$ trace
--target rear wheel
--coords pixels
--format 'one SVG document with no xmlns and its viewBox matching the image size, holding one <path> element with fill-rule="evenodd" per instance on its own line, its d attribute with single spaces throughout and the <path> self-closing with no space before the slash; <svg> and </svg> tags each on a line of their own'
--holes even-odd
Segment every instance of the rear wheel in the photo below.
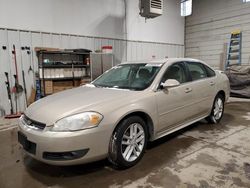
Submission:
<svg viewBox="0 0 250 188">
<path fill-rule="evenodd" d="M 109 155 L 109 159 L 113 164 L 119 168 L 127 168 L 133 166 L 140 161 L 145 151 L 148 139 L 148 133 L 147 129 L 146 124 L 143 120 L 143 119 L 137 116 L 132 116 L 122 121 L 118 126 L 114 132 L 110 142 Z"/>
<path fill-rule="evenodd" d="M 210 114 L 206 119 L 208 122 L 214 124 L 219 123 L 223 116 L 224 110 L 224 104 L 225 100 L 223 96 L 224 95 L 218 94 L 215 99 L 214 101 L 212 110 Z"/>
</svg>

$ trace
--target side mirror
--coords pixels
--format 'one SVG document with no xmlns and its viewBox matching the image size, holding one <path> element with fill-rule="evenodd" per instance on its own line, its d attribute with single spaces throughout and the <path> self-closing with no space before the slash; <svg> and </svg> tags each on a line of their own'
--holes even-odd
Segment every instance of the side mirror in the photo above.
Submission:
<svg viewBox="0 0 250 188">
<path fill-rule="evenodd" d="M 169 79 L 167 80 L 163 83 L 160 84 L 160 87 L 163 89 L 173 87 L 179 86 L 180 84 L 180 82 L 174 79 Z"/>
</svg>

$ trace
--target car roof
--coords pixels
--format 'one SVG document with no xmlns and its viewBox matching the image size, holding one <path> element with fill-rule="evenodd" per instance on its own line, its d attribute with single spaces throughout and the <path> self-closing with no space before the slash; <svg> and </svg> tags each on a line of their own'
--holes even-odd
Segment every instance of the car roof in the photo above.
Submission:
<svg viewBox="0 0 250 188">
<path fill-rule="evenodd" d="M 170 63 L 182 61 L 187 61 L 200 62 L 205 63 L 200 60 L 189 58 L 164 58 L 162 59 L 155 59 L 147 60 L 133 61 L 129 61 L 121 63 L 123 64 L 129 64 L 150 63 L 155 64 L 153 63 L 157 64 Z"/>
</svg>

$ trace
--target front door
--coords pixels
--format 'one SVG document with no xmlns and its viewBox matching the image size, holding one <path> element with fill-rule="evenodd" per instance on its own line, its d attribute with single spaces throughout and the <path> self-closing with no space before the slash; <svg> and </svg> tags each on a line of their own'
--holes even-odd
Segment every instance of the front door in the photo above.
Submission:
<svg viewBox="0 0 250 188">
<path fill-rule="evenodd" d="M 193 114 L 192 109 L 192 105 L 194 101 L 192 86 L 192 82 L 190 82 L 185 66 L 184 62 L 178 62 L 168 67 L 162 78 L 161 83 L 164 83 L 168 79 L 174 79 L 180 82 L 180 85 L 175 87 L 164 89 L 159 89 L 156 93 L 156 97 L 158 109 L 158 116 L 159 122 L 157 130 L 157 134 L 162 134 L 166 131 L 178 125 L 183 123 L 189 119 L 192 118 Z"/>
</svg>

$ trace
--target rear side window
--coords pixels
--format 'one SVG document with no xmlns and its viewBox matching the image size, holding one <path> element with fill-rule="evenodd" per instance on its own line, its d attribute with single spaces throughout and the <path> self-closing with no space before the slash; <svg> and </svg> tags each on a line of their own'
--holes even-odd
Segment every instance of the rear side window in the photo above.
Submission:
<svg viewBox="0 0 250 188">
<path fill-rule="evenodd" d="M 189 70 L 191 77 L 193 81 L 196 80 L 202 79 L 207 77 L 207 72 L 203 65 L 204 64 L 193 62 L 187 62 L 187 66 Z"/>
<path fill-rule="evenodd" d="M 207 74 L 208 77 L 212 77 L 215 76 L 215 71 L 213 70 L 209 67 L 205 65 L 204 66 L 206 70 Z"/>
</svg>

